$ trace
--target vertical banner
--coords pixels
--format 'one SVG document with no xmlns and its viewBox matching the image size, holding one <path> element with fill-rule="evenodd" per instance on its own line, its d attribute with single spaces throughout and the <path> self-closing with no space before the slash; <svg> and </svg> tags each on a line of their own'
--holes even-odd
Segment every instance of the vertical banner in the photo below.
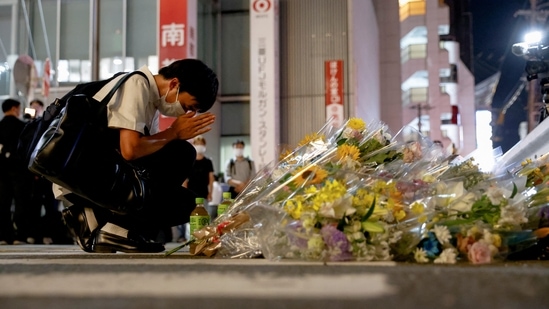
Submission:
<svg viewBox="0 0 549 309">
<path fill-rule="evenodd" d="M 343 91 L 343 60 L 331 60 L 329 61 L 325 61 L 325 92 L 326 120 L 332 119 L 332 125 L 335 127 L 340 127 L 343 123 L 344 114 L 343 101 L 344 96 Z"/>
<path fill-rule="evenodd" d="M 250 111 L 251 133 L 250 137 L 252 150 L 252 157 L 256 164 L 258 171 L 272 161 L 277 159 L 277 149 L 279 142 L 280 130 L 279 125 L 280 121 L 279 108 L 279 51 L 278 28 L 279 23 L 278 10 L 278 0 L 250 0 L 250 96 Z"/>
<path fill-rule="evenodd" d="M 196 53 L 197 0 L 159 0 L 158 15 L 159 13 L 158 36 L 158 50 L 159 68 L 166 66 L 177 60 L 187 58 L 196 58 Z M 175 118 L 160 115 L 159 124 L 159 130 L 163 130 L 170 126 Z"/>
<path fill-rule="evenodd" d="M 48 100 L 50 89 L 51 68 L 51 63 L 49 58 L 46 58 L 44 65 L 42 80 L 42 94 L 44 98 L 45 101 L 48 102 Z"/>
</svg>

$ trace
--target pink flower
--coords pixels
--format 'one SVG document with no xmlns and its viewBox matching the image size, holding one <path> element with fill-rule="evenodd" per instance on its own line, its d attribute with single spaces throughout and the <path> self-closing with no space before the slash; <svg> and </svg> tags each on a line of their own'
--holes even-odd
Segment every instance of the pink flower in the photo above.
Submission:
<svg viewBox="0 0 549 309">
<path fill-rule="evenodd" d="M 492 259 L 492 256 L 490 248 L 488 244 L 480 241 L 476 242 L 470 246 L 468 253 L 468 259 L 474 264 L 486 264 L 491 263 Z"/>
</svg>

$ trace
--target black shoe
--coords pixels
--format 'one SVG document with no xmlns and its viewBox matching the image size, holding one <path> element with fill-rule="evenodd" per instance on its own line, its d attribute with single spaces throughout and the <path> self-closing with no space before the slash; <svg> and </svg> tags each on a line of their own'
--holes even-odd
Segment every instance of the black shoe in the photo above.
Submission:
<svg viewBox="0 0 549 309">
<path fill-rule="evenodd" d="M 83 207 L 77 205 L 73 205 L 63 210 L 62 215 L 65 224 L 81 249 L 87 252 L 92 252 L 92 243 L 91 241 L 94 231 L 101 227 L 97 221 L 97 220 L 92 209 Z"/>
<path fill-rule="evenodd" d="M 114 253 L 117 251 L 129 253 L 154 253 L 163 252 L 165 249 L 161 243 L 154 242 L 146 239 L 140 235 L 127 230 L 111 223 L 107 223 L 104 228 L 96 230 L 94 237 L 92 239 L 92 251 L 98 253 Z"/>
</svg>

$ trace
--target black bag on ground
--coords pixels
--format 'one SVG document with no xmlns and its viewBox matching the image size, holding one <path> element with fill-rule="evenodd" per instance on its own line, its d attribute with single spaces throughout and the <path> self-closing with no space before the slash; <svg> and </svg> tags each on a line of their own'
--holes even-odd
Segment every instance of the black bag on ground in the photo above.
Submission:
<svg viewBox="0 0 549 309">
<path fill-rule="evenodd" d="M 131 75 L 136 73 L 146 77 L 142 72 L 136 71 L 123 76 L 100 103 L 90 95 L 69 93 L 65 105 L 51 122 L 45 131 L 39 138 L 30 157 L 29 169 L 33 172 L 43 176 L 47 179 L 94 203 L 119 213 L 128 213 L 143 208 L 149 198 L 146 173 L 133 166 L 130 162 L 124 160 L 113 141 L 117 139 L 118 130 L 109 129 L 107 123 L 107 105 L 116 91 Z"/>
</svg>

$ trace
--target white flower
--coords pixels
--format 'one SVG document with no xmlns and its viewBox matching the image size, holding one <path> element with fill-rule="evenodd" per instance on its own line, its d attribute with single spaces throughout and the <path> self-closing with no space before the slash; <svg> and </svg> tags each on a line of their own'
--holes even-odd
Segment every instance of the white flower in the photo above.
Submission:
<svg viewBox="0 0 549 309">
<path fill-rule="evenodd" d="M 451 204 L 450 209 L 455 210 L 461 212 L 467 212 L 471 210 L 473 204 L 476 200 L 476 197 L 474 193 L 470 192 L 469 192 L 452 205 Z"/>
<path fill-rule="evenodd" d="M 526 223 L 528 220 L 525 216 L 524 212 L 518 207 L 514 205 L 509 205 L 502 208 L 501 211 L 500 219 L 499 219 L 497 224 L 500 225 L 509 225 L 516 226 L 522 223 Z"/>
<path fill-rule="evenodd" d="M 455 264 L 457 255 L 454 248 L 448 248 L 443 250 L 441 254 L 434 260 L 434 263 L 449 264 Z"/>
<path fill-rule="evenodd" d="M 435 235 L 439 242 L 443 245 L 450 242 L 451 236 L 451 235 L 447 227 L 445 226 L 443 226 L 435 225 L 434 230 Z"/>
<path fill-rule="evenodd" d="M 357 210 L 352 205 L 352 195 L 346 193 L 344 196 L 332 202 L 327 203 L 323 203 L 319 210 L 319 214 L 324 217 L 327 218 L 341 219 L 344 216 L 352 215 Z"/>
<path fill-rule="evenodd" d="M 392 244 L 396 243 L 402 238 L 403 232 L 401 231 L 393 231 L 395 232 L 391 233 L 390 238 L 388 240 L 389 243 Z"/>
<path fill-rule="evenodd" d="M 463 187 L 463 182 L 458 182 L 447 184 L 443 182 L 439 182 L 436 186 L 437 192 L 437 196 L 436 200 L 437 204 L 443 207 L 447 206 L 457 199 L 461 197 L 465 192 L 464 185 Z"/>
<path fill-rule="evenodd" d="M 426 251 L 421 248 L 416 248 L 414 251 L 414 258 L 416 262 L 421 263 L 426 263 L 430 260 L 428 260 Z"/>
<path fill-rule="evenodd" d="M 501 201 L 505 199 L 504 193 L 502 189 L 498 187 L 494 186 L 490 186 L 487 191 L 486 194 L 490 201 L 493 205 L 500 205 Z"/>
</svg>

